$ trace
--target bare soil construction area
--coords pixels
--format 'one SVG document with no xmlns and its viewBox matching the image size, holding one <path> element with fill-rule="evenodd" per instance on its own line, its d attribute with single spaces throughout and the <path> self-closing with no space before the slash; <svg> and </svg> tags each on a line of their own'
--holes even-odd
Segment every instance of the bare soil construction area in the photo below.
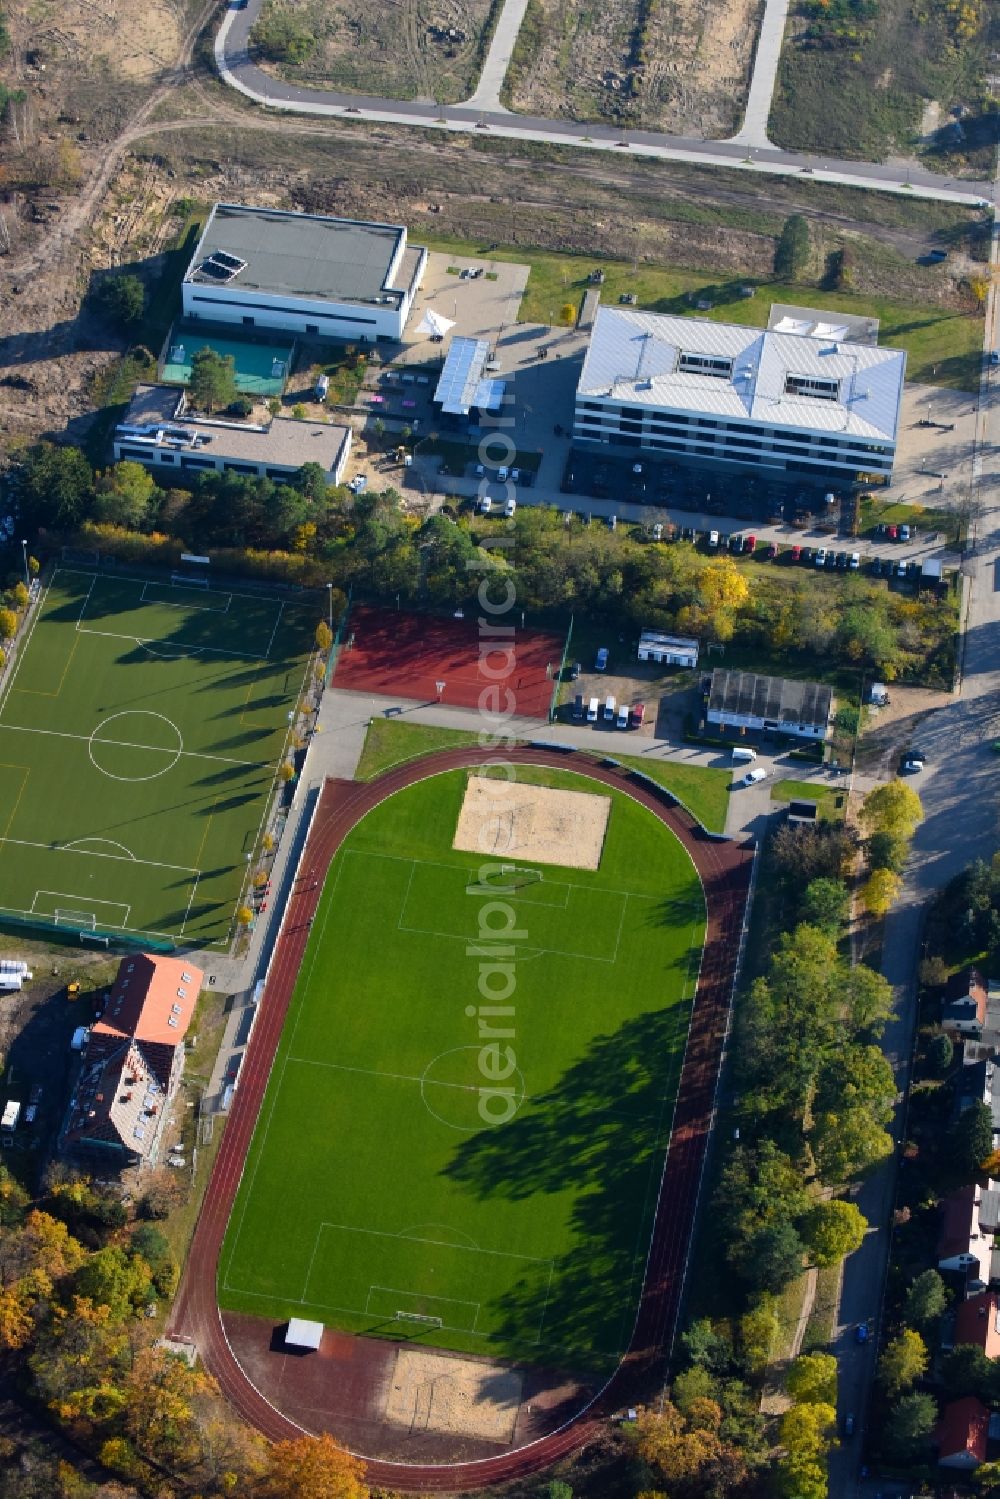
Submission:
<svg viewBox="0 0 1000 1499">
<path fill-rule="evenodd" d="M 302 64 L 267 65 L 284 78 L 304 86 L 338 89 L 383 97 L 453 103 L 467 98 L 476 88 L 484 50 L 484 30 L 500 0 L 384 0 L 376 6 L 361 0 L 295 0 L 290 8 L 316 43 L 312 54 Z"/>
<path fill-rule="evenodd" d="M 501 782 L 487 777 L 470 777 L 453 844 L 454 848 L 504 860 L 521 859 L 573 868 L 596 870 L 600 863 L 611 803 L 609 797 L 527 784 Z"/>
<path fill-rule="evenodd" d="M 729 137 L 738 129 L 745 103 L 754 48 L 762 7 L 760 0 L 611 0 L 606 6 L 567 0 L 531 0 L 505 87 L 504 100 L 514 110 L 552 117 L 620 120 L 640 126 L 714 138 Z"/>
</svg>

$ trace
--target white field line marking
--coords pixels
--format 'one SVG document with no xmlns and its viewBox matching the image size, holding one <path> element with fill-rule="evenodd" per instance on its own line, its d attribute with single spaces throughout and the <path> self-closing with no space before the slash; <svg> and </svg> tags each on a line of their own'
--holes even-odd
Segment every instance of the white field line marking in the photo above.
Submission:
<svg viewBox="0 0 1000 1499">
<path fill-rule="evenodd" d="M 152 587 L 161 589 L 163 585 L 151 582 L 143 584 L 143 589 L 138 602 L 153 607 L 159 606 L 194 612 L 208 612 L 221 615 L 229 612 L 233 595 L 220 591 L 217 596 L 226 599 L 226 607 L 217 609 L 206 606 L 179 602 L 163 598 L 147 598 L 146 589 Z M 182 588 L 190 585 L 182 583 L 170 584 L 170 588 Z M 199 589 L 199 591 L 213 591 Z"/>
<path fill-rule="evenodd" d="M 69 843 L 60 845 L 62 850 L 86 853 L 90 850 L 79 849 L 78 845 L 88 843 L 97 843 L 104 844 L 110 847 L 119 849 L 124 857 L 131 861 L 140 862 L 135 855 L 123 843 L 96 835 L 90 835 L 74 840 Z M 119 855 L 106 855 L 106 857 L 119 857 Z"/>
<path fill-rule="evenodd" d="M 56 569 L 56 573 L 65 573 L 92 578 L 95 582 L 99 580 L 111 583 L 132 583 L 140 587 L 152 580 L 117 572 L 113 574 L 98 574 L 85 565 L 74 566 L 60 564 Z M 237 590 L 225 589 L 216 589 L 210 585 L 208 593 L 226 593 L 230 598 L 243 599 L 258 606 L 263 602 L 272 603 L 282 602 L 275 596 L 264 594 L 245 594 Z M 296 605 L 303 609 L 310 607 L 305 601 Z M 323 590 L 315 590 L 318 594 Z"/>
<path fill-rule="evenodd" d="M 227 1264 L 225 1268 L 223 1285 L 230 1290 L 239 1290 L 229 1284 L 228 1275 L 233 1261 L 237 1256 L 245 1220 L 246 1209 L 253 1195 L 256 1178 L 261 1161 L 265 1156 L 270 1127 L 281 1091 L 288 1060 L 287 1056 L 283 1062 L 265 1122 L 263 1135 L 247 1186 L 240 1214 L 237 1230 Z M 259 1120 L 250 1144 L 255 1143 Z M 238 1294 L 253 1294 L 240 1292 Z"/>
<path fill-rule="evenodd" d="M 190 914 L 191 908 L 200 878 L 200 870 L 194 878 L 184 916 L 178 936 L 183 937 Z"/>
<path fill-rule="evenodd" d="M 0 703 L 1 713 L 13 688 L 33 637 L 36 628 L 45 610 L 50 592 L 55 585 L 59 570 L 57 568 L 38 603 L 29 632 L 20 646 L 18 652 L 14 670 L 7 684 L 6 690 Z M 84 608 L 89 597 L 89 591 L 83 605 Z M 92 578 L 91 589 L 95 580 Z"/>
<path fill-rule="evenodd" d="M 92 735 L 86 735 L 0 722 L 0 731 L 6 730 L 74 740 L 86 743 L 111 745 L 178 757 L 178 750 L 165 747 L 154 746 Z M 179 753 L 179 758 L 196 758 L 253 768 L 265 768 L 271 765 L 271 761 L 250 761 L 213 753 L 182 749 Z"/>
<path fill-rule="evenodd" d="M 161 647 L 166 657 L 180 659 L 186 656 L 195 656 L 207 653 L 248 660 L 261 661 L 267 658 L 257 653 L 251 653 L 234 649 L 178 644 L 173 650 L 164 642 L 140 637 L 124 632 L 91 629 L 77 626 L 80 634 L 129 641 L 154 653 Z"/>
<path fill-rule="evenodd" d="M 383 1078 L 395 1081 L 405 1081 L 428 1087 L 446 1088 L 467 1093 L 479 1091 L 479 1084 L 471 1084 L 443 1082 L 410 1075 L 391 1072 L 290 1055 L 286 1060 L 297 1064 L 336 1070 L 358 1075 Z M 478 1050 L 478 1046 L 470 1044 L 469 1050 Z M 525 1094 L 522 1103 L 528 1101 L 529 1095 Z M 346 1227 L 346 1225 L 330 1225 L 336 1227 Z M 374 1232 L 374 1230 L 357 1230 L 367 1232 Z"/>
<path fill-rule="evenodd" d="M 131 854 L 126 859 L 124 855 L 109 854 L 101 852 L 76 848 L 73 844 L 63 845 L 54 845 L 27 840 L 7 838 L 0 838 L 0 844 L 10 844 L 17 847 L 38 848 L 50 853 L 72 852 L 79 857 L 92 857 L 136 863 L 151 868 L 158 868 L 200 876 L 201 871 L 193 866 L 183 866 L 161 861 L 152 860 Z"/>
<path fill-rule="evenodd" d="M 270 652 L 282 618 L 284 610 L 284 603 L 282 602 L 279 607 L 278 612 L 267 647 L 264 653 L 263 659 L 268 660 L 270 656 Z"/>
</svg>

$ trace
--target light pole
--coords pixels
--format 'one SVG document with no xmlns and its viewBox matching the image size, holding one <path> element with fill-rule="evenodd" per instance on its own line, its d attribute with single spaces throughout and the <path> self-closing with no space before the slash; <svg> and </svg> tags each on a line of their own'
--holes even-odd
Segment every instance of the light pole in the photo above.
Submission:
<svg viewBox="0 0 1000 1499">
<path fill-rule="evenodd" d="M 26 539 L 22 539 L 22 547 L 25 575 L 25 585 L 30 593 L 30 578 L 28 562 L 27 548 L 28 544 Z"/>
<path fill-rule="evenodd" d="M 333 583 L 331 581 L 326 583 L 328 595 L 328 616 L 330 633 L 333 634 L 333 622 L 332 595 Z"/>
</svg>

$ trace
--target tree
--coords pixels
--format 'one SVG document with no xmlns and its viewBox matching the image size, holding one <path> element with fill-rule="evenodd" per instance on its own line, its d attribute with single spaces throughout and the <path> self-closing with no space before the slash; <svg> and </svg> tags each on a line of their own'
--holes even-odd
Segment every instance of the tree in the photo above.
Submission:
<svg viewBox="0 0 1000 1499">
<path fill-rule="evenodd" d="M 954 1048 L 952 1040 L 946 1033 L 942 1032 L 934 1037 L 929 1044 L 927 1054 L 929 1064 L 933 1071 L 940 1076 L 947 1072 L 952 1064 L 954 1053 Z"/>
<path fill-rule="evenodd" d="M 695 1363 L 675 1378 L 671 1392 L 674 1403 L 684 1416 L 688 1415 L 692 1402 L 701 1398 L 715 1399 L 717 1395 L 717 1381 L 704 1365 Z"/>
<path fill-rule="evenodd" d="M 805 890 L 799 914 L 803 921 L 827 931 L 839 933 L 847 918 L 850 900 L 848 888 L 843 881 L 824 877 L 810 881 Z"/>
<path fill-rule="evenodd" d="M 964 1110 L 948 1131 L 948 1144 L 950 1157 L 964 1180 L 970 1180 L 979 1172 L 981 1163 L 989 1156 L 993 1149 L 993 1124 L 991 1109 L 982 1100 L 977 1100 Z"/>
<path fill-rule="evenodd" d="M 809 1213 L 803 1226 L 802 1235 L 811 1262 L 820 1268 L 835 1265 L 859 1248 L 869 1224 L 855 1204 L 840 1199 L 817 1204 Z"/>
<path fill-rule="evenodd" d="M 922 960 L 919 967 L 919 979 L 921 986 L 929 988 L 943 988 L 949 980 L 950 972 L 948 966 L 940 955 L 935 955 Z"/>
<path fill-rule="evenodd" d="M 903 1396 L 889 1413 L 883 1431 L 883 1448 L 887 1457 L 893 1462 L 910 1463 L 918 1461 L 925 1457 L 929 1449 L 931 1436 L 937 1420 L 937 1409 L 932 1396 L 915 1392 Z"/>
<path fill-rule="evenodd" d="M 141 321 L 144 314 L 146 299 L 144 286 L 139 277 L 130 273 L 120 273 L 107 278 L 100 287 L 99 298 L 103 309 L 115 322 L 127 327 Z"/>
<path fill-rule="evenodd" d="M 574 1499 L 572 1487 L 568 1484 L 560 1480 L 552 1480 L 548 1484 L 544 1492 L 545 1499 Z"/>
<path fill-rule="evenodd" d="M 16 632 L 18 623 L 16 613 L 9 608 L 0 608 L 0 639 L 7 640 L 11 639 Z"/>
<path fill-rule="evenodd" d="M 276 1443 L 268 1449 L 266 1471 L 254 1491 L 254 1499 L 366 1499 L 363 1463 L 344 1450 L 327 1433 L 317 1438 L 308 1436 Z"/>
<path fill-rule="evenodd" d="M 768 853 L 772 868 L 780 881 L 796 893 L 804 889 L 814 880 L 822 877 L 839 880 L 854 852 L 855 842 L 850 831 L 836 824 L 819 824 L 813 827 L 800 827 L 783 822 L 771 838 Z"/>
<path fill-rule="evenodd" d="M 996 1378 L 993 1362 L 980 1346 L 972 1344 L 959 1344 L 948 1351 L 942 1358 L 940 1369 L 942 1390 L 947 1399 L 952 1399 L 973 1396 L 991 1404 L 997 1395 Z"/>
<path fill-rule="evenodd" d="M 11 591 L 11 595 L 13 603 L 16 609 L 21 609 L 25 608 L 29 601 L 29 590 L 23 582 L 18 581 Z"/>
<path fill-rule="evenodd" d="M 76 1274 L 75 1289 L 78 1296 L 86 1298 L 96 1305 L 107 1307 L 115 1318 L 123 1319 L 135 1313 L 150 1302 L 152 1295 L 152 1278 L 150 1267 L 140 1255 L 130 1255 L 119 1246 L 109 1246 L 89 1256 Z"/>
<path fill-rule="evenodd" d="M 841 1111 L 828 1111 L 817 1118 L 811 1137 L 814 1154 L 823 1181 L 831 1185 L 838 1185 L 863 1172 L 890 1154 L 893 1148 L 893 1139 L 876 1121 L 867 1107 L 861 1106 Z"/>
<path fill-rule="evenodd" d="M 780 278 L 793 281 L 798 280 L 808 270 L 811 252 L 810 233 L 808 222 L 802 214 L 795 214 L 786 219 L 776 247 L 774 266 L 776 275 Z"/>
<path fill-rule="evenodd" d="M 826 1499 L 827 1491 L 826 1459 L 830 1448 L 836 1417 L 835 1407 L 827 1402 L 802 1402 L 792 1406 L 783 1417 L 780 1426 L 780 1442 L 785 1451 L 777 1466 L 779 1490 L 790 1499 Z"/>
<path fill-rule="evenodd" d="M 208 413 L 227 406 L 236 399 L 235 364 L 233 356 L 222 356 L 215 350 L 207 346 L 195 352 L 192 358 L 188 391 L 193 404 L 199 409 Z"/>
<path fill-rule="evenodd" d="M 139 463 L 125 459 L 97 479 L 94 512 L 97 520 L 141 531 L 152 518 L 154 510 L 162 496 L 149 472 Z"/>
<path fill-rule="evenodd" d="M 837 1362 L 835 1356 L 825 1353 L 814 1353 L 800 1356 L 791 1364 L 786 1381 L 787 1390 L 796 1402 L 821 1403 L 835 1407 L 837 1392 Z"/>
<path fill-rule="evenodd" d="M 154 1288 L 161 1297 L 167 1298 L 173 1294 L 179 1277 L 179 1269 L 169 1242 L 161 1231 L 149 1223 L 138 1224 L 132 1233 L 131 1244 L 133 1250 L 142 1257 L 150 1269 Z"/>
<path fill-rule="evenodd" d="M 752 1237 L 747 1246 L 747 1256 L 743 1266 L 743 1275 L 754 1289 L 778 1294 L 802 1271 L 804 1248 L 802 1241 L 792 1223 L 786 1220 L 773 1223 L 761 1229 Z"/>
<path fill-rule="evenodd" d="M 884 977 L 862 962 L 852 967 L 841 968 L 838 987 L 851 1029 L 855 1032 L 874 1037 L 881 1036 L 886 1022 L 893 1012 L 894 1000 L 892 986 Z"/>
<path fill-rule="evenodd" d="M 887 870 L 897 875 L 901 873 L 905 865 L 908 854 L 908 839 L 897 832 L 885 831 L 877 831 L 868 838 L 865 845 L 866 856 L 871 870 Z"/>
<path fill-rule="evenodd" d="M 868 913 L 876 917 L 884 917 L 898 898 L 902 885 L 901 877 L 884 867 L 872 871 L 860 892 L 861 901 Z"/>
<path fill-rule="evenodd" d="M 576 324 L 577 318 L 577 309 L 573 303 L 567 302 L 561 306 L 559 317 L 560 324 L 567 327 L 572 327 Z"/>
<path fill-rule="evenodd" d="M 718 1454 L 719 1444 L 717 1433 L 704 1423 L 707 1407 L 713 1407 L 721 1421 L 721 1409 L 711 1401 L 703 1399 L 692 1402 L 688 1422 L 668 1400 L 657 1411 L 647 1410 L 640 1414 L 636 1429 L 639 1456 L 668 1484 L 687 1484 L 696 1480 L 703 1469 Z"/>
<path fill-rule="evenodd" d="M 315 641 L 317 649 L 324 654 L 330 649 L 333 641 L 332 633 L 328 625 L 325 621 L 320 621 L 317 625 L 315 632 Z"/>
<path fill-rule="evenodd" d="M 695 1320 L 683 1335 L 681 1340 L 688 1358 L 697 1366 L 713 1371 L 723 1370 L 730 1361 L 732 1350 L 728 1340 L 721 1334 L 716 1332 L 710 1319 L 702 1318 Z"/>
<path fill-rule="evenodd" d="M 936 1270 L 928 1269 L 917 1276 L 908 1289 L 904 1305 L 903 1317 L 905 1322 L 925 1336 L 935 1328 L 947 1305 L 947 1292 L 942 1278 Z"/>
<path fill-rule="evenodd" d="M 927 1347 L 919 1333 L 911 1329 L 905 1329 L 885 1346 L 878 1364 L 878 1378 L 889 1399 L 893 1399 L 910 1388 L 926 1371 L 929 1357 Z"/>
<path fill-rule="evenodd" d="M 76 447 L 57 447 L 46 441 L 31 447 L 21 462 L 20 474 L 21 518 L 27 528 L 51 527 L 62 530 L 73 530 L 79 525 L 91 503 L 93 491 L 93 472 L 85 457 Z"/>
<path fill-rule="evenodd" d="M 244 904 L 239 907 L 236 914 L 236 919 L 239 925 L 245 927 L 250 927 L 253 923 L 254 917 L 254 913 L 251 907 Z"/>
<path fill-rule="evenodd" d="M 293 765 L 289 761 L 285 761 L 279 766 L 278 773 L 278 778 L 280 782 L 286 784 L 294 779 L 296 773 Z"/>
<path fill-rule="evenodd" d="M 767 1365 L 775 1345 L 779 1330 L 779 1322 L 771 1297 L 763 1296 L 757 1305 L 749 1309 L 740 1319 L 740 1342 L 745 1360 L 753 1372 L 759 1372 Z"/>
<path fill-rule="evenodd" d="M 903 781 L 897 778 L 874 789 L 863 800 L 860 812 L 861 821 L 874 832 L 887 832 L 910 838 L 923 817 L 923 808 L 919 797 L 913 789 Z"/>
</svg>

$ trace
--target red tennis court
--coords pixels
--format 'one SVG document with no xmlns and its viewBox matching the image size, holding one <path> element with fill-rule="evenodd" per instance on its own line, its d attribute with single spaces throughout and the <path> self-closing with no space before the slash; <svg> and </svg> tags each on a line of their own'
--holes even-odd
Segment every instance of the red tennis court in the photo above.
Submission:
<svg viewBox="0 0 1000 1499">
<path fill-rule="evenodd" d="M 428 702 L 440 701 L 459 707 L 482 707 L 488 712 L 506 711 L 505 689 L 513 695 L 513 711 L 522 716 L 547 719 L 565 642 L 558 635 L 524 630 L 490 634 L 488 629 L 503 630 L 508 623 L 501 618 L 481 628 L 478 616 L 462 618 L 429 616 L 358 606 L 349 614 L 332 684 L 338 688 Z M 495 687 L 500 689 L 499 697 L 481 697 Z"/>
</svg>

